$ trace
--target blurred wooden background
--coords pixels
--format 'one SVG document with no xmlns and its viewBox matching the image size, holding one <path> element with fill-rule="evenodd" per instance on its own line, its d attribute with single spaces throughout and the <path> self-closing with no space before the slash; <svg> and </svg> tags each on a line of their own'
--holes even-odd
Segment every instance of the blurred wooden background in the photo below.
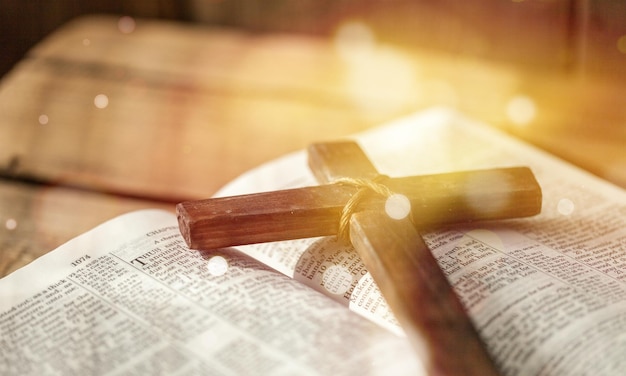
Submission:
<svg viewBox="0 0 626 376">
<path fill-rule="evenodd" d="M 451 52 L 489 59 L 496 59 L 531 69 L 573 69 L 620 79 L 626 78 L 626 2 L 615 0 L 475 0 L 470 2 L 462 0 L 299 0 L 137 0 L 133 1 L 111 0 L 66 0 L 44 1 L 0 0 L 0 44 L 2 48 L 0 59 L 0 74 L 4 73 L 38 41 L 69 20 L 81 15 L 95 13 L 125 14 L 134 17 L 147 17 L 235 27 L 254 32 L 280 32 L 309 34 L 321 36 L 331 35 L 340 23 L 352 18 L 364 21 L 373 29 L 382 42 Z"/>
<path fill-rule="evenodd" d="M 251 168 L 316 141 L 339 138 L 431 106 L 449 106 L 536 145 L 624 188 L 626 181 L 626 2 L 605 0 L 385 0 L 217 0 L 151 1 L 67 0 L 45 1 L 0 0 L 0 234 L 0 276 L 5 275 L 84 231 L 116 215 L 140 208 L 157 207 L 172 210 L 177 200 L 208 197 L 227 182 Z M 76 19 L 85 13 L 99 16 Z"/>
</svg>

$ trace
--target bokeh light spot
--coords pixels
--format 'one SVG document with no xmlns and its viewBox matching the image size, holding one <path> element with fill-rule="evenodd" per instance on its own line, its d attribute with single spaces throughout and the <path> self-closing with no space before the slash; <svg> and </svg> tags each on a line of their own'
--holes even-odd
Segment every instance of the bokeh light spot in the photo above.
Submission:
<svg viewBox="0 0 626 376">
<path fill-rule="evenodd" d="M 213 276 L 219 276 L 223 275 L 227 272 L 229 265 L 227 260 L 222 256 L 214 256 L 209 259 L 207 264 L 207 268 L 209 273 Z"/>
<path fill-rule="evenodd" d="M 82 41 L 83 46 L 90 46 L 91 42 L 91 40 L 87 38 L 84 38 Z"/>
<path fill-rule="evenodd" d="M 533 100 L 525 95 L 519 95 L 514 97 L 508 102 L 506 110 L 508 118 L 516 125 L 527 125 L 535 119 L 536 115 L 536 106 Z"/>
<path fill-rule="evenodd" d="M 574 211 L 575 210 L 575 206 L 572 200 L 565 198 L 561 199 L 560 199 L 557 205 L 557 211 L 562 215 L 567 216 L 571 215 Z"/>
<path fill-rule="evenodd" d="M 399 220 L 406 218 L 409 214 L 411 210 L 411 205 L 410 201 L 406 196 L 399 194 L 393 194 L 386 200 L 385 205 L 385 211 L 387 215 L 393 219 Z"/>
<path fill-rule="evenodd" d="M 106 108 L 108 106 L 109 102 L 109 98 L 104 94 L 98 94 L 94 99 L 94 104 L 97 108 L 102 109 Z"/>
<path fill-rule="evenodd" d="M 39 124 L 43 125 L 47 125 L 49 121 L 48 115 L 43 114 L 39 116 L 38 120 Z"/>
<path fill-rule="evenodd" d="M 11 218 L 10 218 L 6 220 L 5 225 L 6 229 L 11 230 L 15 230 L 17 227 L 17 222 L 15 219 Z"/>
<path fill-rule="evenodd" d="M 136 24 L 135 20 L 132 17 L 128 16 L 122 16 L 118 21 L 118 28 L 121 32 L 125 34 L 129 34 L 133 32 L 135 30 Z"/>
</svg>

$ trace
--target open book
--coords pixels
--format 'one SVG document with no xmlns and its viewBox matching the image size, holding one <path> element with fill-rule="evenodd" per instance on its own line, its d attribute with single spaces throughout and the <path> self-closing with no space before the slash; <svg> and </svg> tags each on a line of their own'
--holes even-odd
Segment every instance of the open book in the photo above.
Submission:
<svg viewBox="0 0 626 376">
<path fill-rule="evenodd" d="M 217 250 L 189 250 L 179 234 L 175 214 L 156 210 L 130 213 L 112 220 L 76 238 L 0 281 L 0 374 L 166 374 L 170 375 L 221 374 L 420 374 L 421 367 L 376 286 L 354 251 L 329 237 L 272 243 Z M 424 234 L 425 239 L 461 299 L 499 369 L 506 375 L 620 374 L 626 367 L 626 222 L 626 192 L 553 157 L 447 109 L 433 109 L 354 136 L 381 173 L 393 176 L 524 165 L 532 168 L 544 192 L 543 212 L 536 217 L 441 228 Z M 305 152 L 298 152 L 250 171 L 222 189 L 217 195 L 230 195 L 316 184 L 307 168 Z"/>
</svg>

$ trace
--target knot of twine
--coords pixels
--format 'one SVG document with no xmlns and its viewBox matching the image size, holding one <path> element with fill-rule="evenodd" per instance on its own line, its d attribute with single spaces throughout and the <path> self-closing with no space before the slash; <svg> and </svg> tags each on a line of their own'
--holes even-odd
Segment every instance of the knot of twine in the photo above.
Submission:
<svg viewBox="0 0 626 376">
<path fill-rule="evenodd" d="M 337 183 L 353 186 L 359 188 L 343 207 L 339 223 L 339 227 L 337 237 L 341 240 L 349 242 L 349 231 L 350 219 L 353 213 L 355 213 L 358 207 L 370 192 L 372 192 L 381 196 L 388 198 L 395 193 L 379 181 L 389 178 L 385 175 L 377 175 L 374 179 L 350 178 L 344 178 L 334 181 Z"/>
</svg>

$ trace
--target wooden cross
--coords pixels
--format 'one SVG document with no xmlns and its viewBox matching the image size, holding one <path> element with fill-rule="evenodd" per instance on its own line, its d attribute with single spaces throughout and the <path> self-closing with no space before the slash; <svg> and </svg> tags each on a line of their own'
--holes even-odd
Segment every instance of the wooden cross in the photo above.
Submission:
<svg viewBox="0 0 626 376">
<path fill-rule="evenodd" d="M 186 202 L 177 205 L 178 220 L 183 236 L 191 249 L 209 249 L 254 243 L 338 234 L 339 223 L 347 218 L 349 222 L 349 238 L 376 282 L 386 300 L 430 374 L 445 375 L 493 375 L 497 373 L 480 339 L 448 281 L 416 229 L 439 224 L 529 216 L 541 211 L 541 190 L 530 170 L 526 168 L 495 169 L 401 178 L 382 177 L 355 142 L 313 144 L 309 149 L 309 165 L 321 186 Z M 384 194 L 364 194 L 374 187 L 381 187 L 386 191 L 406 197 L 410 203 L 410 215 L 402 219 L 393 219 L 384 210 L 388 197 Z M 353 205 L 346 217 L 346 204 Z M 359 202 L 354 202 L 355 196 L 361 196 Z"/>
</svg>

